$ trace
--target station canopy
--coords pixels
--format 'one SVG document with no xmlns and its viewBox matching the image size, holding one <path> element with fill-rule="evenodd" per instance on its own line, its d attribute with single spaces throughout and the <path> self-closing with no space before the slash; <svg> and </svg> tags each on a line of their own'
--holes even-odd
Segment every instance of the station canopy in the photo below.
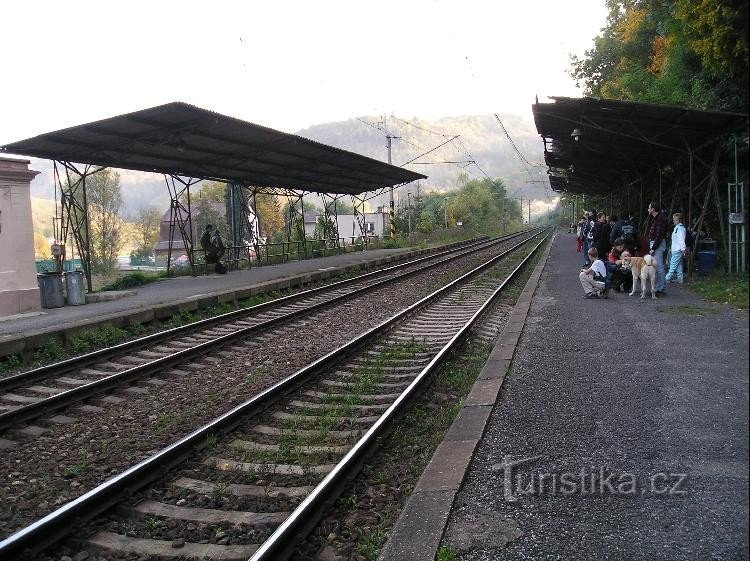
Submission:
<svg viewBox="0 0 750 561">
<path fill-rule="evenodd" d="M 235 183 L 247 186 L 289 189 L 322 193 L 353 195 L 407 183 L 427 176 L 351 152 L 180 102 L 174 102 L 156 107 L 44 134 L 3 146 L 2 150 L 10 153 L 53 160 L 166 174 L 199 179 L 208 179 Z"/>
<path fill-rule="evenodd" d="M 621 187 L 627 181 L 651 174 L 661 166 L 683 158 L 731 132 L 744 130 L 747 135 L 747 114 L 706 111 L 674 106 L 615 100 L 587 98 L 551 97 L 552 103 L 535 103 L 532 107 L 536 127 L 544 142 L 545 159 L 552 188 L 559 192 L 606 194 Z"/>
</svg>

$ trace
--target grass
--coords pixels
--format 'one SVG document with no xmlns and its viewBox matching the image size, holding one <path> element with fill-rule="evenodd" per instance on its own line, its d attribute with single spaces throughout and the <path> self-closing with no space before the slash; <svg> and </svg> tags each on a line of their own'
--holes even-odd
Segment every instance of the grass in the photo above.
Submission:
<svg viewBox="0 0 750 561">
<path fill-rule="evenodd" d="M 456 561 L 457 557 L 455 552 L 449 548 L 444 547 L 440 547 L 436 554 L 435 561 Z"/>
<path fill-rule="evenodd" d="M 409 486 L 415 483 L 430 460 L 435 449 L 460 409 L 464 397 L 469 391 L 489 355 L 491 346 L 469 340 L 462 348 L 457 356 L 441 367 L 426 397 L 413 407 L 398 424 L 386 439 L 383 454 L 377 468 L 370 471 L 368 477 L 374 484 L 403 485 Z M 390 531 L 398 505 L 392 504 L 383 514 L 376 525 L 357 529 L 360 534 L 356 541 L 356 551 L 368 561 L 375 561 Z M 340 497 L 339 504 L 346 512 L 367 508 L 368 498 L 358 491 L 356 483 L 353 491 Z M 449 396 L 437 407 L 433 402 L 436 395 Z M 411 352 L 419 352 L 417 345 L 409 345 Z M 444 560 L 456 559 L 448 556 Z"/>
<path fill-rule="evenodd" d="M 682 314 L 694 316 L 702 316 L 708 314 L 716 314 L 720 311 L 714 308 L 694 306 L 692 305 L 677 305 L 675 306 L 667 306 L 657 307 L 657 310 L 664 313 L 678 314 Z"/>
<path fill-rule="evenodd" d="M 739 309 L 748 310 L 748 304 L 749 295 L 748 284 L 748 276 L 732 275 L 725 273 L 715 273 L 705 277 L 696 277 L 685 286 L 690 290 L 700 294 L 705 300 L 727 304 Z"/>
</svg>

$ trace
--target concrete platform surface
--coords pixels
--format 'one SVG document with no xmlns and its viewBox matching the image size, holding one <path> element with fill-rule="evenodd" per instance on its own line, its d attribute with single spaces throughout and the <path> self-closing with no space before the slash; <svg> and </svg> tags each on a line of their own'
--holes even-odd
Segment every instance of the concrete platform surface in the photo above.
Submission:
<svg viewBox="0 0 750 561">
<path fill-rule="evenodd" d="M 454 505 L 442 545 L 453 550 L 461 561 L 518 559 L 551 560 L 617 560 L 748 559 L 748 314 L 722 305 L 708 303 L 684 288 L 668 285 L 667 296 L 656 301 L 616 293 L 607 300 L 584 300 L 577 276 L 581 264 L 572 235 L 558 234 L 534 297 L 515 355 L 484 435 Z"/>
<path fill-rule="evenodd" d="M 367 269 L 445 249 L 455 244 L 429 249 L 378 249 L 253 268 L 221 275 L 214 274 L 171 278 L 135 288 L 133 294 L 114 299 L 98 296 L 94 302 L 79 306 L 66 306 L 61 308 L 43 309 L 43 314 L 23 314 L 0 321 L 0 356 L 27 351 L 42 344 L 53 334 L 63 341 L 82 329 L 104 324 L 123 325 L 150 321 L 156 318 L 167 317 L 183 309 L 190 311 L 224 301 L 233 301 L 259 293 L 277 290 L 331 277 L 348 268 Z"/>
</svg>

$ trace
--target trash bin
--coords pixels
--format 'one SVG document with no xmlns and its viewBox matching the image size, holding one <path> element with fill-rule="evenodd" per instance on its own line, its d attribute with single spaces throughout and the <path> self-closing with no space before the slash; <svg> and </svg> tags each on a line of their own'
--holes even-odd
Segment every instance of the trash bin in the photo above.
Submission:
<svg viewBox="0 0 750 561">
<path fill-rule="evenodd" d="M 71 271 L 65 273 L 65 286 L 67 294 L 67 305 L 81 305 L 86 303 L 85 297 L 84 280 L 84 275 L 82 271 Z"/>
<path fill-rule="evenodd" d="M 700 275 L 706 275 L 713 271 L 716 265 L 717 259 L 717 242 L 713 240 L 702 240 L 698 242 L 696 254 L 697 270 Z"/>
<path fill-rule="evenodd" d="M 55 308 L 64 306 L 64 297 L 62 279 L 61 273 L 43 273 L 37 275 L 40 290 L 41 302 L 43 308 Z"/>
</svg>

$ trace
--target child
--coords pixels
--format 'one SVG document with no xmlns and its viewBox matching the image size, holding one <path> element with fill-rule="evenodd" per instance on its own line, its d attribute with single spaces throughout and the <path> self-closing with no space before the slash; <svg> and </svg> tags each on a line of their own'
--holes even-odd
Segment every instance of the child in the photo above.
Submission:
<svg viewBox="0 0 750 561">
<path fill-rule="evenodd" d="M 587 299 L 598 298 L 607 298 L 607 290 L 605 286 L 605 281 L 607 274 L 606 267 L 603 261 L 599 258 L 597 248 L 591 248 L 588 252 L 589 259 L 592 263 L 590 267 L 581 269 L 579 276 L 580 281 L 585 293 L 583 298 Z"/>
</svg>

